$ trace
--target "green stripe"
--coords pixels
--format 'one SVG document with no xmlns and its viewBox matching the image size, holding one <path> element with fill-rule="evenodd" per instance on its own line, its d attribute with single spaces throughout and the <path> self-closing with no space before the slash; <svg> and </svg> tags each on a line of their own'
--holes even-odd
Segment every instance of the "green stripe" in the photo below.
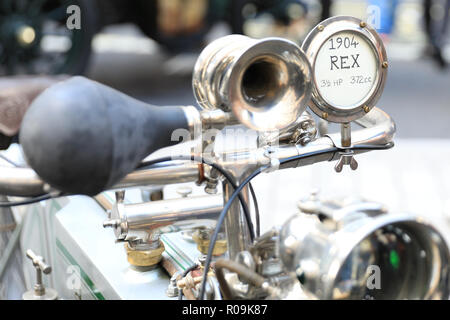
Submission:
<svg viewBox="0 0 450 320">
<path fill-rule="evenodd" d="M 165 237 L 161 237 L 162 241 L 166 244 L 176 253 L 177 253 L 177 249 L 176 251 L 175 249 L 171 244 L 169 239 Z M 187 259 L 181 255 L 177 255 L 189 266 L 192 263 L 188 261 L 189 260 L 185 260 Z"/>
<path fill-rule="evenodd" d="M 174 257 L 166 250 L 165 252 L 169 255 L 170 259 L 171 258 L 184 270 L 187 268 L 185 267 Z"/>
<path fill-rule="evenodd" d="M 58 251 L 61 255 L 61 257 L 67 265 L 69 265 L 73 266 L 73 265 L 64 254 L 60 251 Z M 93 298 L 97 298 L 96 297 L 92 291 L 83 280 L 84 279 L 80 279 L 82 280 L 82 282 L 87 289 L 89 293 L 90 293 Z M 81 295 L 80 298 L 81 300 Z M 75 295 L 77 295 L 76 293 Z"/>
<path fill-rule="evenodd" d="M 62 208 L 60 204 L 54 199 L 53 199 L 52 203 L 51 203 L 50 211 L 53 212 L 53 210 L 51 210 L 51 209 L 55 208 L 56 209 L 55 212 L 60 210 Z"/>
<path fill-rule="evenodd" d="M 56 239 L 56 244 L 58 248 L 72 265 L 76 265 L 80 270 L 80 271 L 82 278 L 90 290 L 93 295 L 99 300 L 105 300 L 105 298 L 99 290 L 98 290 L 93 282 L 86 273 L 76 261 L 70 254 L 60 241 L 59 239 Z"/>
</svg>

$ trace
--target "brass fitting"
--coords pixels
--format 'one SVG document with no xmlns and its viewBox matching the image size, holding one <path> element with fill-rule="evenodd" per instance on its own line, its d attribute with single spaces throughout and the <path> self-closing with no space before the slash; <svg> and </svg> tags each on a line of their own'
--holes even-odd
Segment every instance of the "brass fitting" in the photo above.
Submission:
<svg viewBox="0 0 450 320">
<path fill-rule="evenodd" d="M 130 264 L 134 266 L 145 267 L 152 266 L 157 264 L 161 261 L 162 257 L 162 253 L 165 251 L 165 247 L 162 241 L 159 241 L 159 245 L 156 249 L 142 250 L 138 250 L 130 247 L 128 243 L 125 244 L 125 248 L 127 253 L 127 259 Z"/>
<path fill-rule="evenodd" d="M 192 236 L 193 240 L 197 243 L 197 249 L 203 254 L 207 254 L 209 248 L 211 235 L 209 230 L 203 229 L 198 229 L 200 230 L 196 230 Z M 224 254 L 227 250 L 227 243 L 226 239 L 218 239 L 215 244 L 213 251 L 213 256 L 219 256 Z"/>
<path fill-rule="evenodd" d="M 186 276 L 186 277 L 178 281 L 177 282 L 177 286 L 182 289 L 187 288 L 187 289 L 191 289 L 195 288 L 196 285 L 202 282 L 203 278 L 203 274 L 202 276 L 193 277 L 189 275 Z"/>
</svg>

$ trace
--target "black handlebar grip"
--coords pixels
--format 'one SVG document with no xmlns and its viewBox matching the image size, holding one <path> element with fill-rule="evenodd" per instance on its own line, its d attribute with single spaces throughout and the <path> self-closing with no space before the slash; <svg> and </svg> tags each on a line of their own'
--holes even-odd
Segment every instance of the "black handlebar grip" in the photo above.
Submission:
<svg viewBox="0 0 450 320">
<path fill-rule="evenodd" d="M 61 191 L 76 194 L 94 195 L 113 185 L 136 168 L 140 161 L 155 150 L 177 143 L 171 139 L 172 132 L 179 128 L 189 128 L 186 117 L 182 107 L 160 107 L 152 106 L 136 100 L 111 88 L 83 77 L 75 77 L 52 86 L 45 91 L 34 101 L 24 117 L 21 127 L 19 139 L 28 163 L 44 181 Z"/>
</svg>

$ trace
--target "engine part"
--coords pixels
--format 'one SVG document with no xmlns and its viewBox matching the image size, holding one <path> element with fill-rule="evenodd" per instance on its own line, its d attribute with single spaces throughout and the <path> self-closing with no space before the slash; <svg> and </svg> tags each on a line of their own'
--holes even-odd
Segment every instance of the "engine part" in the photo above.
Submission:
<svg viewBox="0 0 450 320">
<path fill-rule="evenodd" d="M 197 244 L 197 248 L 201 253 L 206 255 L 208 252 L 208 250 L 210 243 L 211 236 L 214 230 L 210 229 L 204 228 L 202 229 L 197 229 L 193 234 L 192 238 Z M 213 250 L 213 255 L 218 256 L 223 255 L 227 250 L 227 241 L 223 233 L 222 236 L 217 240 Z"/>
<path fill-rule="evenodd" d="M 165 249 L 163 242 L 158 240 L 151 244 L 146 243 L 142 244 L 141 243 L 133 245 L 132 243 L 125 243 L 125 247 L 127 254 L 127 259 L 130 264 L 137 267 L 150 267 L 156 265 L 160 262 L 162 258 L 162 254 Z"/>
</svg>

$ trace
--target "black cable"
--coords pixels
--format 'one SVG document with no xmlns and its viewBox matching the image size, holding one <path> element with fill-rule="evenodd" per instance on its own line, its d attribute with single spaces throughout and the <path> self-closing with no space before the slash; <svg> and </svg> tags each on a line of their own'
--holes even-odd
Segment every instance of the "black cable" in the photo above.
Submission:
<svg viewBox="0 0 450 320">
<path fill-rule="evenodd" d="M 189 267 L 185 270 L 184 271 L 182 275 L 182 278 L 184 278 L 186 277 L 188 273 L 192 271 L 198 267 L 198 265 L 199 264 L 195 263 Z M 178 300 L 182 300 L 183 296 L 183 289 L 179 287 Z"/>
<path fill-rule="evenodd" d="M 237 187 L 233 177 L 223 168 L 215 163 L 211 163 L 207 162 L 204 158 L 200 157 L 190 156 L 167 156 L 169 157 L 164 157 L 157 159 L 150 160 L 142 162 L 138 165 L 137 169 L 144 169 L 149 166 L 163 162 L 171 161 L 176 160 L 188 160 L 200 162 L 210 166 L 214 168 L 220 172 L 232 186 L 235 191 Z M 251 241 L 255 240 L 255 233 L 253 224 L 251 218 L 250 212 L 247 204 L 245 200 L 241 194 L 238 195 L 246 220 L 249 230 Z"/>
<path fill-rule="evenodd" d="M 0 158 L 7 162 L 15 167 L 21 167 L 13 161 L 8 158 L 5 156 L 1 154 L 0 153 Z"/>
<path fill-rule="evenodd" d="M 395 142 L 389 142 L 389 143 L 382 145 L 366 145 L 364 144 L 353 146 L 349 148 L 341 148 L 345 150 L 347 150 L 345 149 L 356 150 L 387 150 L 393 148 L 395 144 L 393 143 Z"/>
<path fill-rule="evenodd" d="M 204 273 L 202 282 L 201 287 L 199 299 L 203 300 L 206 288 L 207 277 L 211 262 L 212 258 L 212 253 L 221 227 L 228 211 L 232 203 L 241 190 L 255 177 L 263 171 L 268 165 L 257 169 L 244 180 L 233 193 L 225 205 L 217 221 L 215 230 L 211 238 L 205 263 Z"/>
<path fill-rule="evenodd" d="M 260 217 L 259 208 L 255 191 L 254 192 L 253 186 L 251 182 L 249 182 L 249 187 L 251 195 L 253 200 L 255 210 L 255 214 L 256 232 L 256 237 L 260 237 Z"/>
<path fill-rule="evenodd" d="M 48 200 L 52 198 L 55 198 L 62 195 L 60 195 L 54 196 L 49 194 L 45 194 L 43 195 L 22 201 L 12 202 L 0 202 L 0 208 L 14 207 L 17 206 L 33 204 L 41 201 Z M 13 161 L 1 154 L 0 153 L 0 158 L 4 160 L 12 165 L 16 167 L 21 167 Z"/>
<path fill-rule="evenodd" d="M 49 194 L 44 194 L 44 195 L 21 201 L 13 202 L 0 202 L 0 208 L 14 207 L 17 206 L 33 204 L 38 202 L 58 197 L 59 196 L 53 196 Z"/>
<path fill-rule="evenodd" d="M 178 159 L 174 157 L 166 156 L 168 157 L 164 157 L 151 160 L 143 161 L 138 165 L 136 169 L 144 169 L 149 166 L 163 162 L 165 162 L 173 160 L 176 160 Z M 180 159 L 177 160 L 183 160 L 185 158 L 183 157 Z"/>
<path fill-rule="evenodd" d="M 266 165 L 257 169 L 244 180 L 233 193 L 228 200 L 219 216 L 213 236 L 211 238 L 205 263 L 204 274 L 201 287 L 199 298 L 201 301 L 203 298 L 205 293 L 208 270 L 209 270 L 212 258 L 212 254 L 218 235 L 219 231 L 228 211 L 231 204 L 239 193 L 251 180 L 262 172 L 270 166 Z M 362 145 L 346 148 L 345 149 L 334 147 L 326 150 L 320 151 L 315 151 L 308 153 L 288 158 L 281 160 L 279 164 L 285 164 L 294 161 L 319 155 L 329 153 L 334 153 L 341 150 L 382 150 L 392 148 L 394 144 L 392 142 L 384 145 L 375 146 L 367 145 Z"/>
</svg>

